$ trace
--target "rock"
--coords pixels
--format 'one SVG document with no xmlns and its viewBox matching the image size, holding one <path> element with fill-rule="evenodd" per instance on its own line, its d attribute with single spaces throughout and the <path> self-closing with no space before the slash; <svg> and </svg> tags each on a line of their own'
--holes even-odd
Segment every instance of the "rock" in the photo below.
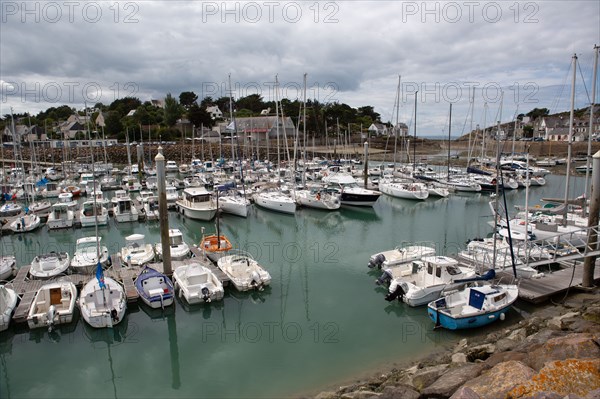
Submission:
<svg viewBox="0 0 600 399">
<path fill-rule="evenodd" d="M 467 357 L 470 362 L 474 362 L 476 360 L 484 360 L 488 358 L 492 354 L 496 351 L 496 346 L 492 344 L 485 344 L 477 346 L 470 348 L 468 348 L 466 352 Z"/>
<path fill-rule="evenodd" d="M 325 391 L 320 393 L 314 398 L 317 399 L 334 399 L 338 397 L 339 396 L 335 393 L 337 392 L 329 391 Z"/>
<path fill-rule="evenodd" d="M 574 320 L 568 325 L 568 329 L 573 332 L 584 333 L 592 333 L 596 332 L 600 328 L 597 323 L 587 320 L 578 318 Z"/>
<path fill-rule="evenodd" d="M 420 394 L 411 387 L 407 385 L 400 385 L 392 387 L 386 387 L 381 394 L 380 399 L 419 399 Z"/>
<path fill-rule="evenodd" d="M 468 344 L 468 340 L 465 338 L 466 339 L 461 339 L 452 352 L 455 353 L 462 351 L 466 348 Z"/>
<path fill-rule="evenodd" d="M 538 392 L 531 396 L 525 397 L 521 398 L 523 399 L 564 399 L 563 396 L 558 394 L 554 392 Z M 566 397 L 566 399 L 574 399 L 576 398 Z"/>
<path fill-rule="evenodd" d="M 543 367 L 538 374 L 532 377 L 531 380 L 517 386 L 510 391 L 506 396 L 507 399 L 512 399 L 528 397 L 533 397 L 536 393 L 547 392 L 553 392 L 563 396 L 568 395 L 573 395 L 586 396 L 592 391 L 600 388 L 600 359 L 569 359 L 550 362 Z"/>
<path fill-rule="evenodd" d="M 466 363 L 467 361 L 467 356 L 463 353 L 457 352 L 459 353 L 454 353 L 452 356 L 452 363 Z"/>
<path fill-rule="evenodd" d="M 527 338 L 527 332 L 525 328 L 521 328 L 514 330 L 507 338 L 516 342 L 520 342 Z"/>
<path fill-rule="evenodd" d="M 600 349 L 594 340 L 592 334 L 580 333 L 574 333 L 564 337 L 552 338 L 536 349 L 530 352 L 528 363 L 531 367 L 537 370 L 541 370 L 545 363 L 556 360 L 573 359 L 600 358 Z"/>
<path fill-rule="evenodd" d="M 511 339 L 507 338 L 503 338 L 495 342 L 497 352 L 504 352 L 509 351 L 516 347 L 518 344 L 517 342 Z"/>
<path fill-rule="evenodd" d="M 525 352 L 529 352 L 533 350 L 538 346 L 545 343 L 550 339 L 558 337 L 563 337 L 567 335 L 567 333 L 562 331 L 547 329 L 545 329 L 528 336 L 526 339 L 513 348 L 513 351 Z"/>
<path fill-rule="evenodd" d="M 525 359 L 526 359 L 528 355 L 522 352 L 509 351 L 507 352 L 499 352 L 495 353 L 488 358 L 485 362 L 489 367 L 494 367 L 496 364 L 509 361 L 519 361 L 525 363 Z"/>
<path fill-rule="evenodd" d="M 535 316 L 530 318 L 529 319 L 525 324 L 525 327 L 526 335 L 529 336 L 537 332 L 546 325 L 544 321 L 541 317 Z"/>
<path fill-rule="evenodd" d="M 600 389 L 595 389 L 591 391 L 583 398 L 586 399 L 600 399 Z"/>
<path fill-rule="evenodd" d="M 448 364 L 441 364 L 443 365 L 433 366 L 417 370 L 410 380 L 412 386 L 416 388 L 419 391 L 421 391 L 436 381 L 448 368 Z"/>
<path fill-rule="evenodd" d="M 516 386 L 530 380 L 537 372 L 520 361 L 511 360 L 497 364 L 491 369 L 483 373 L 478 377 L 467 382 L 463 386 L 471 389 L 481 397 L 486 398 L 502 398 L 512 389 Z"/>
<path fill-rule="evenodd" d="M 476 377 L 486 368 L 486 364 L 472 364 L 472 363 L 456 367 L 446 372 L 432 384 L 421 391 L 421 396 L 426 398 L 430 397 L 434 398 L 443 397 L 449 397 L 461 386 L 467 381 Z"/>
<path fill-rule="evenodd" d="M 481 397 L 471 389 L 468 387 L 462 386 L 464 387 L 459 388 L 450 398 L 451 399 L 480 399 Z"/>
<path fill-rule="evenodd" d="M 343 399 L 370 399 L 376 397 L 378 397 L 382 394 L 371 391 L 366 391 L 360 390 L 362 391 L 357 391 L 353 392 L 345 393 L 340 397 Z"/>
<path fill-rule="evenodd" d="M 600 324 L 600 305 L 592 305 L 587 308 L 582 315 L 582 319 L 598 324 Z"/>
<path fill-rule="evenodd" d="M 568 312 L 566 314 L 552 318 L 547 323 L 548 328 L 553 328 L 559 330 L 566 330 L 569 323 L 569 319 L 574 319 L 575 317 L 579 316 L 579 312 Z"/>
</svg>

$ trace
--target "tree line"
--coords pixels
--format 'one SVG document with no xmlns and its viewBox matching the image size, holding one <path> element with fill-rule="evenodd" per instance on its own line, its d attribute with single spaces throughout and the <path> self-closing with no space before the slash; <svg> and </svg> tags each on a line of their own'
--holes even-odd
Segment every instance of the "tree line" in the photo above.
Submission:
<svg viewBox="0 0 600 399">
<path fill-rule="evenodd" d="M 152 138 L 161 136 L 164 141 L 181 137 L 181 131 L 175 127 L 179 119 L 186 119 L 196 128 L 210 128 L 222 120 L 212 118 L 206 110 L 208 106 L 217 106 L 222 111 L 224 120 L 229 120 L 231 115 L 237 118 L 259 116 L 263 110 L 268 110 L 268 115 L 274 115 L 277 107 L 281 116 L 290 117 L 301 132 L 305 128 L 308 134 L 315 136 L 322 136 L 326 133 L 333 135 L 349 129 L 353 132 L 364 131 L 373 123 L 381 123 L 380 114 L 375 111 L 373 106 L 352 107 L 347 104 L 338 102 L 322 103 L 315 99 L 307 100 L 305 113 L 302 101 L 283 98 L 276 106 L 275 101 L 265 101 L 260 94 L 251 94 L 233 101 L 233 109 L 230 109 L 230 97 L 211 98 L 206 96 L 201 101 L 193 91 L 184 91 L 177 98 L 170 93 L 165 96 L 163 107 L 158 106 L 149 101 L 142 102 L 138 97 L 125 97 L 114 101 L 108 105 L 97 103 L 92 107 L 79 111 L 67 105 L 49 108 L 34 115 L 27 113 L 12 115 L 21 124 L 31 126 L 36 125 L 51 138 L 57 139 L 61 138 L 57 127 L 59 123 L 65 121 L 73 114 L 91 115 L 90 124 L 91 131 L 101 133 L 102 128 L 94 124 L 100 111 L 104 117 L 104 133 L 106 137 L 124 140 L 127 133 L 132 141 L 143 135 L 147 137 L 149 131 Z M 0 120 L 0 127 L 3 131 L 5 126 L 9 126 L 11 115 L 5 115 Z M 306 127 L 302 125 L 306 120 Z M 191 130 L 186 133 L 191 135 Z"/>
</svg>

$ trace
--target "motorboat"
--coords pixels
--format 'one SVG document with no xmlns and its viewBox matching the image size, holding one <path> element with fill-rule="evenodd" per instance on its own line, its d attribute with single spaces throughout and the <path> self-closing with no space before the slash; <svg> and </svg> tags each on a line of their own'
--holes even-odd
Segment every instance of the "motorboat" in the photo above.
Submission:
<svg viewBox="0 0 600 399">
<path fill-rule="evenodd" d="M 372 207 L 382 194 L 378 191 L 370 190 L 366 188 L 359 187 L 355 179 L 352 175 L 343 173 L 333 173 L 327 175 L 322 178 L 323 182 L 327 183 L 329 187 L 337 189 L 339 192 L 342 205 L 362 206 L 368 206 Z"/>
<path fill-rule="evenodd" d="M 428 304 L 428 314 L 437 327 L 441 327 L 452 330 L 480 327 L 491 323 L 499 319 L 504 320 L 506 314 L 518 297 L 518 286 L 513 284 L 490 284 L 486 285 L 469 287 L 442 297 Z"/>
<path fill-rule="evenodd" d="M 92 236 L 88 237 L 84 237 L 77 240 L 74 254 L 71 261 L 71 269 L 78 273 L 88 274 L 93 272 L 96 269 L 98 262 L 103 266 L 110 264 L 110 259 L 107 247 L 103 245 L 100 245 L 101 237 Z"/>
<path fill-rule="evenodd" d="M 435 255 L 435 249 L 433 246 L 415 245 L 410 245 L 406 246 L 399 246 L 391 250 L 383 251 L 372 255 L 369 260 L 368 267 L 372 268 L 376 267 L 380 269 L 386 269 L 397 265 L 409 263 L 415 260 L 418 260 L 423 257 Z"/>
<path fill-rule="evenodd" d="M 210 302 L 223 299 L 224 291 L 222 283 L 210 269 L 198 262 L 194 262 L 176 268 L 173 273 L 175 291 L 190 304 L 196 304 Z"/>
<path fill-rule="evenodd" d="M 27 318 L 27 322 L 30 329 L 45 327 L 52 329 L 55 325 L 72 323 L 77 296 L 77 288 L 72 282 L 66 281 L 56 281 L 42 285 L 38 290 L 30 307 Z"/>
<path fill-rule="evenodd" d="M 179 170 L 178 166 L 176 162 L 171 160 L 167 160 L 165 167 L 166 174 L 167 173 L 177 173 Z"/>
<path fill-rule="evenodd" d="M 169 229 L 169 242 L 171 258 L 173 260 L 182 260 L 188 258 L 190 255 L 190 249 L 187 243 L 183 240 L 183 236 L 182 232 L 178 229 Z M 159 259 L 162 259 L 162 243 L 160 242 L 155 244 L 154 248 L 157 255 Z"/>
<path fill-rule="evenodd" d="M 97 225 L 108 225 L 108 210 L 99 202 L 92 200 L 88 200 L 83 203 L 80 212 L 80 222 L 82 227 L 91 227 Z"/>
<path fill-rule="evenodd" d="M 259 290 L 263 290 L 265 286 L 269 285 L 271 281 L 271 275 L 248 254 L 244 253 L 239 253 L 232 255 L 228 255 L 220 258 L 217 262 L 217 266 L 228 276 L 235 287 L 239 291 L 246 291 L 255 289 Z"/>
<path fill-rule="evenodd" d="M 406 273 L 399 277 L 395 278 L 391 281 L 388 294 L 385 298 L 388 302 L 397 299 L 403 301 L 410 306 L 418 306 L 425 305 L 441 296 L 442 291 L 456 289 L 464 284 L 460 280 L 471 278 L 475 276 L 475 269 L 468 267 L 460 266 L 456 260 L 445 256 L 431 256 L 429 257 L 424 257 L 420 260 L 412 262 L 412 269 L 410 273 Z"/>
<path fill-rule="evenodd" d="M 0 285 L 0 332 L 8 329 L 12 315 L 17 305 L 18 297 L 16 293 L 13 289 L 9 288 L 5 285 Z"/>
<path fill-rule="evenodd" d="M 192 187 L 184 189 L 182 198 L 176 202 L 179 212 L 185 216 L 193 219 L 207 221 L 212 220 L 215 216 L 217 212 L 217 208 L 216 203 L 213 199 L 211 194 L 204 187 Z"/>
<path fill-rule="evenodd" d="M 143 202 L 143 211 L 146 216 L 146 220 L 149 221 L 159 220 L 160 216 L 159 207 L 159 200 L 157 196 L 152 196 L 148 198 Z"/>
<path fill-rule="evenodd" d="M 15 216 L 21 213 L 23 209 L 21 205 L 14 203 L 4 203 L 0 208 L 0 217 L 8 217 Z"/>
<path fill-rule="evenodd" d="M 144 242 L 145 236 L 142 234 L 133 234 L 124 238 L 126 239 L 126 246 L 121 249 L 120 254 L 122 261 L 129 266 L 136 266 L 143 265 L 154 260 L 155 256 L 154 247 L 150 244 Z"/>
<path fill-rule="evenodd" d="M 66 203 L 59 202 L 52 205 L 52 209 L 48 216 L 47 223 L 48 229 L 56 229 L 69 228 L 73 226 L 74 217 L 74 213 L 69 207 Z"/>
<path fill-rule="evenodd" d="M 8 280 L 16 271 L 16 257 L 9 255 L 0 257 L 0 280 Z"/>
<path fill-rule="evenodd" d="M 136 289 L 143 301 L 145 303 L 152 308 L 163 308 L 173 304 L 174 292 L 174 287 L 170 279 L 165 275 L 150 267 L 145 266 L 136 279 L 134 283 Z"/>
<path fill-rule="evenodd" d="M 177 193 L 177 189 L 175 186 L 167 185 L 166 188 L 165 193 L 166 191 L 167 206 L 169 209 L 176 208 L 177 206 L 177 202 L 179 199 L 179 194 Z"/>
<path fill-rule="evenodd" d="M 70 255 L 66 252 L 51 252 L 49 253 L 35 256 L 31 263 L 29 273 L 33 278 L 40 279 L 46 279 L 54 277 L 66 272 L 70 264 Z"/>
<path fill-rule="evenodd" d="M 43 200 L 41 201 L 37 201 L 32 203 L 28 205 L 29 212 L 40 215 L 50 210 L 52 206 L 51 202 L 47 200 Z"/>
<path fill-rule="evenodd" d="M 81 314 L 86 323 L 95 328 L 113 327 L 122 321 L 125 315 L 126 309 L 126 298 L 124 288 L 116 281 L 109 277 L 99 276 L 101 277 L 94 277 L 87 282 L 82 289 L 78 302 Z"/>
<path fill-rule="evenodd" d="M 138 210 L 129 196 L 130 195 L 121 195 L 116 198 L 116 201 L 113 197 L 113 203 L 115 204 L 113 208 L 113 214 L 116 221 L 120 223 L 127 222 L 133 222 L 138 221 L 139 217 L 139 212 Z"/>
</svg>

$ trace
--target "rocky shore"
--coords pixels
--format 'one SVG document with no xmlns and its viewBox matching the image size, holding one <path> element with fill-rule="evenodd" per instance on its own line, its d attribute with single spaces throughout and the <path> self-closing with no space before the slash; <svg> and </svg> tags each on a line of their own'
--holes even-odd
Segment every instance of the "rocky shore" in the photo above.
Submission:
<svg viewBox="0 0 600 399">
<path fill-rule="evenodd" d="M 548 306 L 535 311 L 531 317 L 492 333 L 462 340 L 453 348 L 432 354 L 405 368 L 396 368 L 363 381 L 340 387 L 336 390 L 321 392 L 313 399 L 428 399 L 433 398 L 470 399 L 600 399 L 600 288 L 593 291 L 574 293 L 561 304 Z"/>
</svg>

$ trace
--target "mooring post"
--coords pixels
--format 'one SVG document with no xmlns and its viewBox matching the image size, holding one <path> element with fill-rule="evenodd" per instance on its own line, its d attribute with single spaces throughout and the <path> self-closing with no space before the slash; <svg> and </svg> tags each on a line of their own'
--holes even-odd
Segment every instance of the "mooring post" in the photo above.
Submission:
<svg viewBox="0 0 600 399">
<path fill-rule="evenodd" d="M 368 144 L 367 140 L 364 144 L 364 188 L 367 189 L 368 179 Z"/>
<path fill-rule="evenodd" d="M 155 157 L 155 161 L 157 172 L 157 185 L 158 189 L 159 209 L 160 232 L 161 240 L 163 263 L 163 273 L 169 276 L 172 275 L 171 257 L 169 239 L 169 233 L 168 210 L 166 195 L 166 183 L 165 162 L 165 158 L 162 153 L 162 146 L 159 146 L 157 156 Z"/>
<path fill-rule="evenodd" d="M 593 169 L 592 170 L 592 183 L 591 190 L 590 207 L 588 219 L 588 227 L 589 227 L 587 244 L 590 251 L 594 251 L 598 249 L 598 226 L 600 210 L 600 151 L 599 151 L 593 155 L 592 160 Z M 593 287 L 596 256 L 585 257 L 582 282 L 582 287 Z"/>
</svg>

